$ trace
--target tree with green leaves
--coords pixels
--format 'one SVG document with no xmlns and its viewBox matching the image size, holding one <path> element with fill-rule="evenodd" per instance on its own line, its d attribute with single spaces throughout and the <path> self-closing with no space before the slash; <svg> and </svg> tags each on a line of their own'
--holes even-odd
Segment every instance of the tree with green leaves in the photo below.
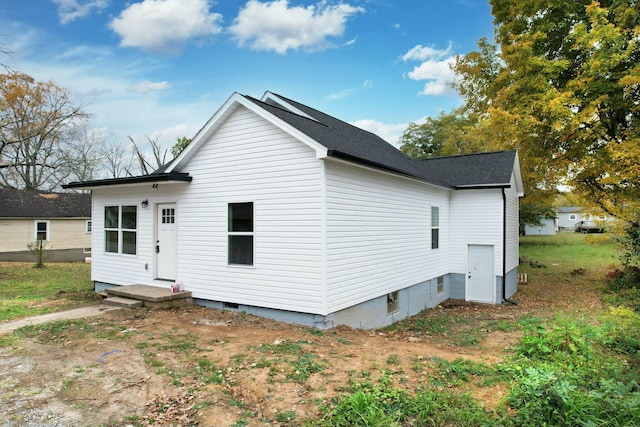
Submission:
<svg viewBox="0 0 640 427">
<path fill-rule="evenodd" d="M 635 0 L 526 0 L 515 2 L 508 0 L 491 0 L 496 34 L 496 46 L 481 38 L 477 50 L 457 58 L 454 69 L 458 77 L 454 86 L 463 98 L 463 105 L 452 113 L 468 120 L 461 131 L 459 122 L 440 130 L 441 120 L 428 124 L 433 130 L 423 132 L 457 136 L 444 142 L 441 151 L 451 153 L 511 149 L 519 149 L 526 195 L 523 205 L 539 206 L 543 213 L 551 204 L 559 185 L 569 185 L 588 203 L 618 217 L 633 218 L 634 212 L 640 211 L 640 8 Z M 405 147 L 405 152 L 415 153 Z"/>
<path fill-rule="evenodd" d="M 559 184 L 567 182 L 586 200 L 619 217 L 640 207 L 640 9 L 635 0 L 567 0 L 523 1 L 491 0 L 502 64 L 496 74 L 494 63 L 486 73 L 486 66 L 464 69 L 464 59 L 459 62 L 457 70 L 462 73 L 462 85 L 466 76 L 482 74 L 495 75 L 495 82 L 491 86 L 485 126 L 501 139 L 505 134 L 496 132 L 502 128 L 508 133 L 499 145 L 521 149 L 525 172 L 535 185 L 534 190 L 552 190 Z"/>
<path fill-rule="evenodd" d="M 171 153 L 173 157 L 174 158 L 178 157 L 179 154 L 190 144 L 191 140 L 192 139 L 185 136 L 181 136 L 183 137 L 178 137 L 175 144 L 174 145 L 171 149 Z"/>
</svg>

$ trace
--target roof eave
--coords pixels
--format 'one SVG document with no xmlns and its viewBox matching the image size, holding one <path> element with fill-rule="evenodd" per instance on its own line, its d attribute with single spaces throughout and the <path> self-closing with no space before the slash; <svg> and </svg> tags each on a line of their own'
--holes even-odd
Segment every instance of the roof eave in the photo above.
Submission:
<svg viewBox="0 0 640 427">
<path fill-rule="evenodd" d="M 454 189 L 454 187 L 445 183 L 427 179 L 427 178 L 414 174 L 413 174 L 371 161 L 336 150 L 327 150 L 327 157 L 330 157 L 346 161 L 352 163 L 367 166 L 369 167 L 412 179 L 448 189 Z"/>
<path fill-rule="evenodd" d="M 486 189 L 497 189 L 510 188 L 512 184 L 508 183 L 493 183 L 489 184 L 480 184 L 460 185 L 456 185 L 454 188 L 457 190 L 463 190 Z"/>
<path fill-rule="evenodd" d="M 91 189 L 103 187 L 130 186 L 149 184 L 165 183 L 169 184 L 182 183 L 187 183 L 191 182 L 193 178 L 186 173 L 169 172 L 171 173 L 165 173 L 148 175 L 133 177 L 129 177 L 106 179 L 78 182 L 74 182 L 64 185 L 63 188 L 68 189 Z"/>
</svg>

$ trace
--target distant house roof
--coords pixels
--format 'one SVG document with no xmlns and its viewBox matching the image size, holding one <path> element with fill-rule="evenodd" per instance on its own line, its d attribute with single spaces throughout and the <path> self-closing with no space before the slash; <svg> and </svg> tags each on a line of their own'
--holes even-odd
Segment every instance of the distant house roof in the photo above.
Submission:
<svg viewBox="0 0 640 427">
<path fill-rule="evenodd" d="M 516 168 L 516 183 L 519 195 L 523 193 L 523 188 L 516 151 L 505 151 L 419 160 L 409 157 L 375 134 L 364 130 L 300 103 L 268 91 L 261 100 L 246 95 L 234 94 L 225 104 L 204 126 L 180 155 L 173 161 L 149 175 L 139 177 L 80 182 L 68 184 L 63 188 L 88 188 L 107 185 L 129 184 L 167 180 L 188 182 L 192 179 L 187 173 L 179 172 L 186 162 L 197 150 L 198 145 L 207 140 L 209 133 L 219 125 L 234 106 L 240 104 L 257 112 L 273 122 L 279 122 L 293 132 L 297 133 L 316 148 L 322 157 L 330 157 L 383 170 L 413 178 L 439 186 L 452 189 L 483 188 L 509 188 L 512 174 Z"/>
<path fill-rule="evenodd" d="M 34 190 L 0 189 L 0 218 L 45 218 L 49 219 L 60 218 L 91 218 L 91 195 L 87 194 L 46 192 Z"/>
<path fill-rule="evenodd" d="M 560 213 L 569 213 L 580 212 L 584 209 L 580 207 L 565 206 L 561 206 L 563 207 L 558 207 L 557 212 Z"/>
</svg>

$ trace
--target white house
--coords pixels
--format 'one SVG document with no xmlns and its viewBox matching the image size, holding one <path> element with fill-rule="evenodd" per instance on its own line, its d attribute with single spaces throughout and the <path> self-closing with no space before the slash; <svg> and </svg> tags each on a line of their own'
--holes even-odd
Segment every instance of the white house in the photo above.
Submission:
<svg viewBox="0 0 640 427">
<path fill-rule="evenodd" d="M 540 218 L 540 225 L 535 225 L 525 224 L 524 229 L 524 234 L 529 236 L 532 235 L 555 235 L 558 227 L 556 218 Z"/>
<path fill-rule="evenodd" d="M 147 176 L 70 183 L 66 188 L 92 189 L 93 229 L 92 277 L 96 289 L 141 284 L 169 288 L 174 281 L 182 282 L 197 303 L 211 307 L 231 309 L 322 328 L 344 325 L 363 328 L 381 327 L 452 298 L 500 304 L 516 292 L 518 259 L 518 203 L 524 191 L 516 151 L 508 151 L 422 160 L 411 159 L 375 135 L 292 100 L 267 92 L 261 100 L 233 93 L 173 162 Z"/>
<path fill-rule="evenodd" d="M 557 208 L 557 223 L 559 231 L 565 230 L 574 231 L 578 223 L 582 221 L 591 221 L 601 225 L 604 227 L 608 224 L 612 224 L 616 219 L 603 213 L 596 213 L 581 207 L 565 206 Z"/>
</svg>

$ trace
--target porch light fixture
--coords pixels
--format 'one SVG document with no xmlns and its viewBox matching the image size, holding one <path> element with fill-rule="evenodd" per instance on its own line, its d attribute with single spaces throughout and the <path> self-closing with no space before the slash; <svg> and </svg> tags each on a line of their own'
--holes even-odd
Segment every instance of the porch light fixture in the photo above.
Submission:
<svg viewBox="0 0 640 427">
<path fill-rule="evenodd" d="M 141 202 L 141 207 L 143 208 L 147 208 L 149 203 L 150 202 L 146 199 Z"/>
</svg>

